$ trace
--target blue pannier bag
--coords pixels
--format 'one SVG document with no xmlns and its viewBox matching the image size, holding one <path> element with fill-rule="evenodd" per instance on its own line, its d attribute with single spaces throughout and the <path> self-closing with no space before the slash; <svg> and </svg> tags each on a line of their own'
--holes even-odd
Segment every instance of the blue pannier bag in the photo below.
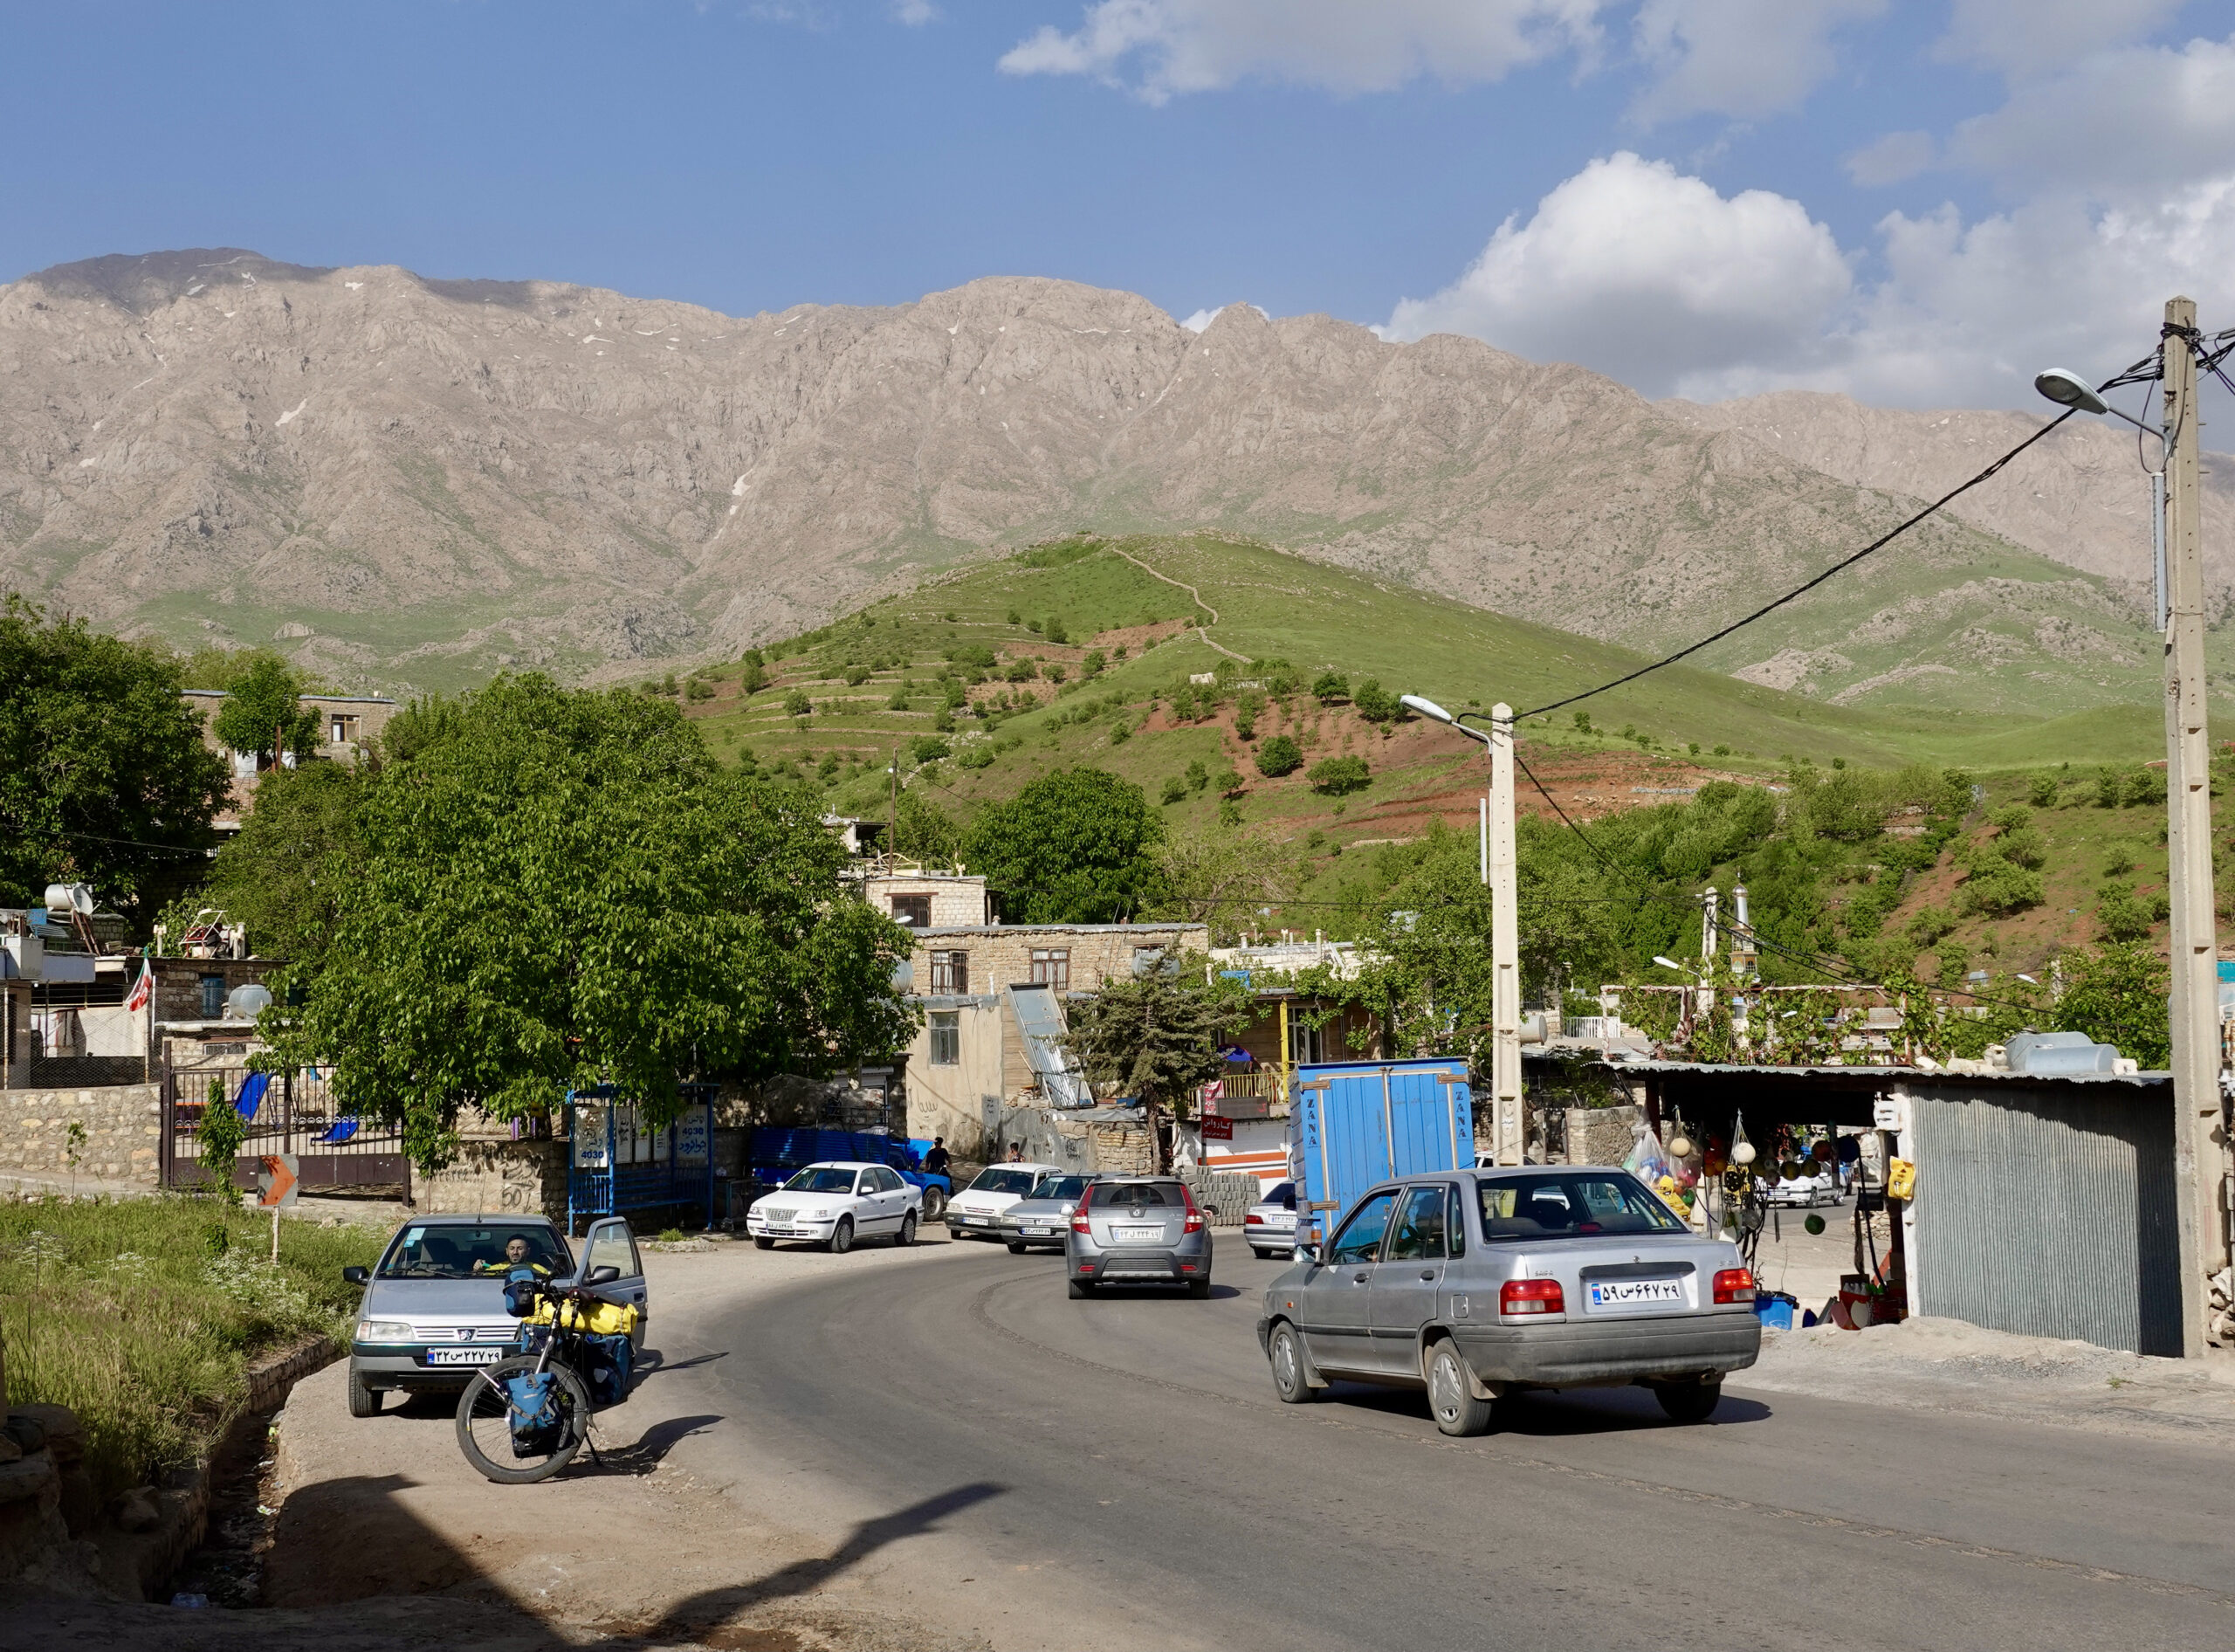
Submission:
<svg viewBox="0 0 2235 1652">
<path fill-rule="evenodd" d="M 565 1423 L 559 1404 L 559 1387 L 556 1377 L 548 1372 L 528 1373 L 504 1380 L 510 1409 L 510 1429 L 515 1457 L 548 1456 L 560 1448 Z"/>
<path fill-rule="evenodd" d="M 510 1270 L 504 1289 L 504 1298 L 506 1311 L 513 1318 L 525 1318 L 533 1311 L 537 1300 L 538 1277 L 532 1268 L 522 1266 Z"/>
<path fill-rule="evenodd" d="M 629 1396 L 633 1368 L 634 1346 L 628 1334 L 586 1335 L 582 1340 L 588 1366 L 587 1377 L 593 1404 L 601 1408 L 624 1403 Z"/>
</svg>

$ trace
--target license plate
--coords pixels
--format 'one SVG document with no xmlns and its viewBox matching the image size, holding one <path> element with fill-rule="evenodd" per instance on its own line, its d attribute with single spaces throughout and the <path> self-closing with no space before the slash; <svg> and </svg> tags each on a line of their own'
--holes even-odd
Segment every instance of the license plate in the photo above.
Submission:
<svg viewBox="0 0 2235 1652">
<path fill-rule="evenodd" d="M 1589 1304 L 1593 1308 L 1623 1307 L 1647 1304 L 1681 1302 L 1683 1297 L 1681 1284 L 1673 1278 L 1593 1282 L 1588 1288 Z"/>
<path fill-rule="evenodd" d="M 487 1347 L 431 1349 L 428 1352 L 427 1359 L 430 1365 L 456 1366 L 492 1364 L 506 1355 L 510 1349 L 491 1346 Z"/>
<path fill-rule="evenodd" d="M 986 1216 L 965 1215 L 959 1219 L 965 1224 L 981 1227 L 989 1225 L 991 1219 Z"/>
<path fill-rule="evenodd" d="M 1025 1226 L 1021 1230 L 1025 1236 L 1048 1236 L 1053 1234 L 1052 1228 L 1042 1226 Z"/>
<path fill-rule="evenodd" d="M 1113 1226 L 1112 1233 L 1115 1242 L 1121 1243 L 1161 1243 L 1165 1237 L 1165 1230 L 1160 1224 L 1153 1226 Z"/>
</svg>

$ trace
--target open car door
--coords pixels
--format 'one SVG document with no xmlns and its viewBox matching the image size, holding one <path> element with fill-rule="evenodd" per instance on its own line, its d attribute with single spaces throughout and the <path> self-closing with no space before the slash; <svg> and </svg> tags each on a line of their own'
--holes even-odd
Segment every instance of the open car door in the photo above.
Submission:
<svg viewBox="0 0 2235 1652">
<path fill-rule="evenodd" d="M 602 1267 L 616 1268 L 617 1277 L 590 1287 L 601 1300 L 636 1307 L 639 1319 L 631 1339 L 637 1351 L 642 1352 L 649 1311 L 648 1293 L 636 1242 L 627 1220 L 613 1216 L 595 1222 L 588 1229 L 581 1277 L 586 1283 Z"/>
</svg>

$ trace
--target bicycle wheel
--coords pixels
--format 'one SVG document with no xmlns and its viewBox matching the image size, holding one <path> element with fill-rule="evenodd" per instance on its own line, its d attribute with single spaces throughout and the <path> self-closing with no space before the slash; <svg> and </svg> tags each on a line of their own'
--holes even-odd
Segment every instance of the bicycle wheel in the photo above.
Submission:
<svg viewBox="0 0 2235 1652">
<path fill-rule="evenodd" d="M 454 1424 L 458 1444 L 468 1463 L 492 1482 L 506 1484 L 534 1483 L 557 1474 L 573 1460 L 585 1442 L 592 1406 L 581 1380 L 568 1365 L 554 1358 L 547 1370 L 556 1380 L 555 1401 L 561 1418 L 550 1449 L 522 1456 L 516 1449 L 505 1380 L 534 1373 L 538 1356 L 522 1354 L 511 1357 L 478 1371 L 461 1396 Z"/>
</svg>

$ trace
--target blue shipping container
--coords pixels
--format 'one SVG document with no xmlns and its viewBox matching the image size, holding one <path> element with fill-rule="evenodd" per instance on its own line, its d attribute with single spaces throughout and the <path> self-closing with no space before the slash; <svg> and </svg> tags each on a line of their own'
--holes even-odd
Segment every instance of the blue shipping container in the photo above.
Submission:
<svg viewBox="0 0 2235 1652">
<path fill-rule="evenodd" d="M 1317 1213 L 1321 1240 L 1333 1234 L 1342 1215 L 1370 1187 L 1393 1178 L 1472 1167 L 1475 1152 L 1468 1065 L 1458 1058 L 1423 1058 L 1390 1063 L 1358 1062 L 1299 1066 L 1293 1115 L 1303 1172 L 1298 1206 L 1328 1204 L 1335 1208 Z"/>
</svg>

